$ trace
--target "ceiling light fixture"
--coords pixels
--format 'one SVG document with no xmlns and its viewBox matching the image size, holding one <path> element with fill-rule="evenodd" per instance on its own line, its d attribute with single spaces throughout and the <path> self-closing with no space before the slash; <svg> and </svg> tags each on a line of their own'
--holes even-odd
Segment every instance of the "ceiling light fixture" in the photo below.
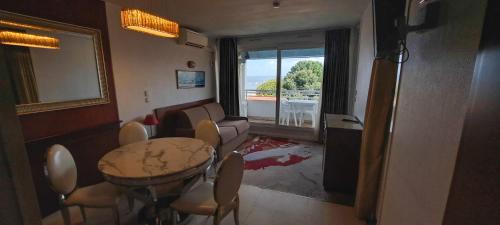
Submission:
<svg viewBox="0 0 500 225">
<path fill-rule="evenodd" d="M 19 46 L 30 47 L 40 48 L 53 49 L 59 49 L 59 40 L 55 38 L 50 37 L 31 34 L 22 33 L 10 31 L 0 31 L 0 44 Z"/>
<path fill-rule="evenodd" d="M 179 24 L 173 21 L 151 14 L 138 9 L 123 9 L 121 12 L 121 22 L 123 28 L 162 37 L 171 38 L 177 38 L 179 35 Z"/>
<path fill-rule="evenodd" d="M 4 20 L 0 20 L 0 25 L 15 28 L 19 28 L 32 29 L 44 31 L 51 31 L 51 29 L 38 26 L 27 24 Z"/>
<path fill-rule="evenodd" d="M 280 0 L 273 0 L 273 8 L 278 9 L 276 8 L 280 8 Z"/>
</svg>

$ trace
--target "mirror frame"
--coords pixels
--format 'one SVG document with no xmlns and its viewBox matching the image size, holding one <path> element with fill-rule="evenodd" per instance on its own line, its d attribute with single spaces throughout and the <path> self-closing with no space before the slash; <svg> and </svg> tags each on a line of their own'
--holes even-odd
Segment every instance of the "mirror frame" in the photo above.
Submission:
<svg viewBox="0 0 500 225">
<path fill-rule="evenodd" d="M 110 99 L 107 81 L 107 76 L 104 58 L 101 31 L 97 29 L 85 27 L 54 21 L 9 12 L 0 10 L 0 20 L 7 20 L 15 22 L 22 23 L 65 32 L 70 32 L 88 35 L 92 36 L 96 56 L 99 85 L 101 96 L 100 98 L 96 98 L 76 100 L 53 102 L 47 102 L 27 104 L 22 104 L 16 105 L 17 114 L 21 115 L 44 112 L 66 109 L 106 104 L 110 103 Z"/>
</svg>

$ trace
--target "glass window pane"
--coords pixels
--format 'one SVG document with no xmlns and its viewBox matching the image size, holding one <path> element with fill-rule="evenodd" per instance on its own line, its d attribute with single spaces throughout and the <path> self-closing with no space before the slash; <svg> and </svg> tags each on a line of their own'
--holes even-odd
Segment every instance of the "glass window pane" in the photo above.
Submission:
<svg viewBox="0 0 500 225">
<path fill-rule="evenodd" d="M 303 49 L 281 50 L 281 88 L 280 117 L 279 124 L 285 126 L 293 126 L 307 128 L 316 128 L 319 124 L 319 115 L 320 97 L 322 84 L 323 74 L 324 52 L 324 48 L 315 48 L 311 49 Z"/>
<path fill-rule="evenodd" d="M 277 77 L 277 50 L 267 50 L 263 51 L 251 51 L 242 53 L 241 57 L 240 74 L 240 79 L 244 81 L 240 86 L 241 91 L 240 100 L 240 110 L 242 115 L 248 117 L 251 123 L 270 124 L 275 124 L 276 110 L 276 91 L 277 87 L 276 83 Z"/>
</svg>

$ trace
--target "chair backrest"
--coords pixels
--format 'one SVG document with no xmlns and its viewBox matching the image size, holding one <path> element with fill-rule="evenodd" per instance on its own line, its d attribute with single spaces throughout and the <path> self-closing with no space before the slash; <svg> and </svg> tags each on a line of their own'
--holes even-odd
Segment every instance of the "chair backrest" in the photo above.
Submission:
<svg viewBox="0 0 500 225">
<path fill-rule="evenodd" d="M 178 127 L 185 128 L 196 129 L 196 126 L 203 120 L 210 120 L 210 116 L 206 109 L 205 108 L 200 106 L 201 107 L 196 107 L 183 110 L 180 112 L 179 119 L 177 122 Z"/>
<path fill-rule="evenodd" d="M 145 128 L 141 123 L 137 122 L 133 121 L 135 122 L 130 122 L 125 124 L 120 130 L 119 135 L 119 142 L 120 146 L 121 146 L 137 142 L 146 141 L 148 140 L 148 134 Z"/>
<path fill-rule="evenodd" d="M 224 158 L 218 171 L 217 172 L 217 176 L 215 180 L 214 189 L 214 197 L 216 202 L 221 206 L 228 205 L 226 204 L 231 203 L 236 196 L 240 187 L 243 175 L 244 166 L 244 162 L 243 157 L 240 153 L 232 152 Z"/>
<path fill-rule="evenodd" d="M 219 129 L 216 123 L 210 120 L 203 120 L 198 123 L 198 124 L 195 130 L 195 138 L 198 139 L 202 140 L 209 144 L 216 150 L 220 143 L 220 136 Z"/>
<path fill-rule="evenodd" d="M 291 106 L 288 100 L 289 99 L 283 98 L 280 101 L 280 110 L 283 111 L 287 111 L 291 109 Z"/>
<path fill-rule="evenodd" d="M 203 106 L 209 114 L 210 117 L 212 121 L 218 122 L 222 121 L 226 117 L 225 114 L 225 113 L 222 107 L 219 103 L 210 103 L 203 105 Z"/>
<path fill-rule="evenodd" d="M 60 194 L 68 194 L 72 192 L 76 187 L 77 181 L 77 168 L 74 160 L 71 154 L 64 146 L 56 144 L 49 148 L 46 154 L 46 174 L 52 188 L 56 192 Z"/>
</svg>

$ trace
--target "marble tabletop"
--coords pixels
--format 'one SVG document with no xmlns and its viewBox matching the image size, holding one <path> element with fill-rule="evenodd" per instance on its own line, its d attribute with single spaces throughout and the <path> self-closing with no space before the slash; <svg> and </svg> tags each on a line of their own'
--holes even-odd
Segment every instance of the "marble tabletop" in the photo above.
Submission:
<svg viewBox="0 0 500 225">
<path fill-rule="evenodd" d="M 177 175 L 186 171 L 192 171 L 202 166 L 208 167 L 213 159 L 214 150 L 211 146 L 200 140 L 189 138 L 160 138 L 150 140 L 143 142 L 139 142 L 123 146 L 108 153 L 101 158 L 98 164 L 98 168 L 109 181 L 113 182 L 113 178 L 124 180 L 149 180 Z M 199 168 L 200 171 L 205 168 Z"/>
</svg>

